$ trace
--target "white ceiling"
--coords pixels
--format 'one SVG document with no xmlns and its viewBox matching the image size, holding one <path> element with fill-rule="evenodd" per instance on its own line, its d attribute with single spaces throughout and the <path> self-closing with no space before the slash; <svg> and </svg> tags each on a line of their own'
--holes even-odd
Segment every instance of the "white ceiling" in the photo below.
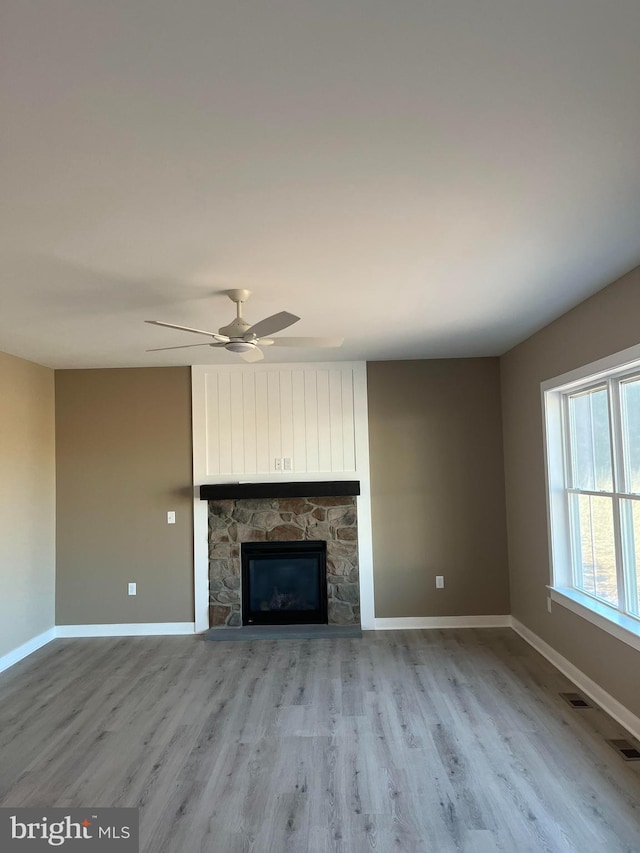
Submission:
<svg viewBox="0 0 640 853">
<path fill-rule="evenodd" d="M 44 3 L 3 0 L 0 15 L 1 214 L 0 259 L 0 349 L 57 368 L 233 362 L 233 355 L 206 347 L 146 354 L 146 347 L 199 343 L 194 335 L 143 324 L 144 318 L 214 329 L 231 321 L 235 308 L 220 291 L 243 286 L 255 291 L 244 312 L 251 322 L 284 309 L 303 317 L 286 335 L 345 335 L 345 346 L 329 355 L 340 360 L 498 355 L 640 262 L 640 2 L 636 0 L 284 0 L 108 0 L 54 0 Z M 326 359 L 327 351 L 269 349 L 268 361 Z"/>
</svg>

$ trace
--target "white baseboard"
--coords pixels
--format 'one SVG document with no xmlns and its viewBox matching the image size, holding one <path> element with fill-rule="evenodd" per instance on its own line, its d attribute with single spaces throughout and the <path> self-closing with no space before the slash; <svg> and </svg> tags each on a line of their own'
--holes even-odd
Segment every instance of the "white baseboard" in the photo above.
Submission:
<svg viewBox="0 0 640 853">
<path fill-rule="evenodd" d="M 533 632 L 515 618 L 511 616 L 511 625 L 514 631 L 518 634 L 578 687 L 601 708 L 637 739 L 640 740 L 640 719 L 573 664 Z"/>
<path fill-rule="evenodd" d="M 67 625 L 58 625 L 56 629 L 56 637 L 61 638 L 149 636 L 178 635 L 195 634 L 195 622 L 170 622 L 168 623 L 133 623 L 111 624 Z"/>
<path fill-rule="evenodd" d="M 56 628 L 51 628 L 23 644 L 0 658 L 0 672 L 4 671 L 18 662 L 44 646 L 57 637 Z"/>
<path fill-rule="evenodd" d="M 469 628 L 511 627 L 511 619 L 510 615 L 480 615 L 476 616 L 421 617 L 376 618 L 374 630 L 399 630 L 422 629 Z"/>
</svg>

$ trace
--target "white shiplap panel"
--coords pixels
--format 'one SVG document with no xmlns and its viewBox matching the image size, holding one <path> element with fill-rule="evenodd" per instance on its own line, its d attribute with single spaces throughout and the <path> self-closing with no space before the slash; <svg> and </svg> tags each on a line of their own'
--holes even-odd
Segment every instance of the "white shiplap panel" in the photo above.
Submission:
<svg viewBox="0 0 640 853">
<path fill-rule="evenodd" d="M 206 474 L 210 476 L 220 474 L 219 448 L 220 448 L 218 415 L 219 409 L 218 386 L 218 373 L 208 373 L 205 377 L 205 414 L 206 434 L 205 439 L 206 461 Z"/>
<path fill-rule="evenodd" d="M 305 381 L 304 372 L 300 370 L 292 371 L 292 412 L 293 434 L 293 470 L 297 473 L 303 473 L 307 471 L 307 447 L 305 405 Z"/>
<path fill-rule="evenodd" d="M 331 458 L 331 472 L 340 472 L 344 470 L 343 434 L 342 401 L 342 373 L 340 369 L 329 370 L 329 414 Z"/>
<path fill-rule="evenodd" d="M 341 371 L 342 381 L 342 407 L 343 429 L 343 471 L 356 471 L 355 437 L 354 394 L 354 378 L 352 369 L 344 369 Z"/>
<path fill-rule="evenodd" d="M 218 379 L 218 407 L 219 441 L 220 474 L 228 474 L 232 472 L 231 445 L 231 406 L 230 377 L 228 372 L 220 372 Z"/>
<path fill-rule="evenodd" d="M 313 370 L 304 370 L 305 390 L 305 418 L 306 448 L 306 471 L 311 473 L 320 472 L 318 434 L 318 409 L 317 386 L 317 372 Z"/>
<path fill-rule="evenodd" d="M 281 453 L 283 458 L 287 457 L 293 460 L 294 455 L 293 438 L 293 412 L 292 389 L 292 373 L 288 370 L 281 370 L 279 374 L 280 402 Z"/>
<path fill-rule="evenodd" d="M 318 445 L 319 471 L 324 472 L 331 472 L 331 437 L 330 414 L 329 375 L 329 370 L 319 370 L 317 373 L 317 401 L 318 423 Z"/>
<path fill-rule="evenodd" d="M 340 368 L 327 365 L 321 369 L 300 367 L 292 370 L 283 367 L 258 370 L 249 368 L 238 371 L 220 369 L 207 374 L 205 379 L 207 428 L 206 445 L 208 475 L 243 475 L 275 474 L 275 459 L 292 458 L 292 473 L 340 473 L 356 471 L 355 449 L 356 445 L 353 371 L 348 367 Z"/>
<path fill-rule="evenodd" d="M 272 462 L 270 462 L 269 443 L 268 396 L 268 390 L 267 386 L 268 374 L 265 372 L 255 372 L 256 425 L 257 447 L 257 473 L 261 473 L 268 474 L 272 472 Z"/>
<path fill-rule="evenodd" d="M 280 386 L 280 381 L 279 371 L 269 371 L 268 376 L 268 424 L 269 446 L 269 463 L 271 472 L 275 470 L 275 459 L 282 457 L 281 432 Z"/>
<path fill-rule="evenodd" d="M 255 372 L 246 371 L 241 374 L 243 381 L 243 412 L 244 434 L 244 474 L 254 474 L 258 472 L 257 461 L 256 409 Z"/>
<path fill-rule="evenodd" d="M 244 399 L 242 374 L 235 372 L 230 375 L 231 432 L 231 468 L 229 473 L 245 473 L 245 451 L 244 446 L 245 442 L 244 431 Z"/>
</svg>

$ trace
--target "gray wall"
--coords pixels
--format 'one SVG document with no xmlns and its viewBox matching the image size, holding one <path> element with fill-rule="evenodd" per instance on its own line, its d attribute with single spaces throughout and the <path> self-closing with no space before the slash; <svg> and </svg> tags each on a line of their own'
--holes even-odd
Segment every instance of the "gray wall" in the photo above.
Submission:
<svg viewBox="0 0 640 853">
<path fill-rule="evenodd" d="M 51 370 L 0 352 L 0 488 L 2 494 L 0 520 L 0 657 L 54 626 L 55 566 L 55 457 L 54 434 L 54 374 Z"/>
<path fill-rule="evenodd" d="M 56 624 L 79 624 L 193 621 L 193 572 L 190 368 L 64 370 L 56 372 L 57 531 L 57 567 Z M 127 596 L 127 582 L 138 583 L 137 597 Z M 166 511 L 176 510 L 176 525 L 166 525 Z"/>
<path fill-rule="evenodd" d="M 640 653 L 555 603 L 551 615 L 546 610 L 547 589 L 550 577 L 548 549 L 543 451 L 543 428 L 540 389 L 541 382 L 610 354 L 640 343 L 640 269 L 636 269 L 563 316 L 506 354 L 501 361 L 509 555 L 512 614 L 634 713 L 640 716 Z"/>
<path fill-rule="evenodd" d="M 375 595 L 376 617 L 402 617 L 509 614 L 509 605 L 499 370 L 497 358 L 414 361 L 374 362 L 368 364 L 368 391 Z M 435 590 L 435 575 L 445 575 L 445 590 Z"/>
</svg>

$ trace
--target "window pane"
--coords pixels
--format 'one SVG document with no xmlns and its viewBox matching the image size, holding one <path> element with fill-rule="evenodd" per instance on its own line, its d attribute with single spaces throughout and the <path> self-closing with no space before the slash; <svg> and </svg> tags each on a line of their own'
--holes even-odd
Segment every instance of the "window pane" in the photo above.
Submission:
<svg viewBox="0 0 640 853">
<path fill-rule="evenodd" d="M 599 491 L 612 491 L 613 485 L 608 406 L 608 392 L 603 388 L 569 397 L 569 413 L 571 452 L 573 475 L 573 487 L 586 490 Z"/>
<path fill-rule="evenodd" d="M 622 404 L 622 424 L 624 443 L 626 489 L 631 492 L 640 494 L 640 379 L 621 383 L 620 388 Z"/>
<path fill-rule="evenodd" d="M 578 551 L 577 558 L 576 587 L 618 607 L 618 596 L 613 519 L 613 502 L 611 497 L 580 495 L 573 495 L 574 542 Z"/>
<path fill-rule="evenodd" d="M 633 500 L 620 500 L 623 547 L 625 568 L 625 583 L 627 591 L 628 607 L 630 612 L 640 617 L 640 592 L 639 587 L 640 565 L 640 502 Z"/>
</svg>

